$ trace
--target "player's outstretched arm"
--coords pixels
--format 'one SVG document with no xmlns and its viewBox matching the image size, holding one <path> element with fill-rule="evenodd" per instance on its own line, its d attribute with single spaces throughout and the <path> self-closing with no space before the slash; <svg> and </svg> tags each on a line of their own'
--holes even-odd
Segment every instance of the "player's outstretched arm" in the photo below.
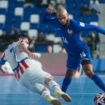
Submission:
<svg viewBox="0 0 105 105">
<path fill-rule="evenodd" d="M 100 27 L 96 26 L 97 25 L 86 24 L 84 28 L 84 30 L 93 30 L 99 32 L 103 34 L 105 34 L 105 30 Z"/>
<path fill-rule="evenodd" d="M 86 24 L 82 22 L 75 22 L 77 21 L 74 22 L 76 26 L 77 26 L 79 30 L 83 30 L 90 31 L 91 30 L 99 32 L 103 34 L 105 34 L 105 30 L 98 26 L 89 24 Z"/>
<path fill-rule="evenodd" d="M 45 23 L 52 24 L 52 26 L 55 22 L 56 17 L 55 19 L 55 17 L 49 18 L 49 15 L 56 13 L 56 10 L 52 8 L 47 8 L 44 16 L 43 17 L 42 22 Z"/>
<path fill-rule="evenodd" d="M 49 14 L 53 14 L 57 12 L 54 8 L 50 7 L 46 9 L 46 12 Z"/>
<path fill-rule="evenodd" d="M 8 73 L 9 70 L 6 66 L 5 68 L 2 64 L 1 69 L 3 70 L 0 70 L 4 73 Z"/>
<path fill-rule="evenodd" d="M 35 54 L 29 51 L 27 47 L 26 48 L 24 44 L 20 44 L 19 47 L 21 49 L 28 54 L 29 57 L 34 59 L 35 58 Z"/>
</svg>

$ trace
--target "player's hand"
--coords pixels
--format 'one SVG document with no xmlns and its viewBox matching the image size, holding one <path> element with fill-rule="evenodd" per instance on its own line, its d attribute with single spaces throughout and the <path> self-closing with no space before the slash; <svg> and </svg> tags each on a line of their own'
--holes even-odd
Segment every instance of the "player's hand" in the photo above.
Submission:
<svg viewBox="0 0 105 105">
<path fill-rule="evenodd" d="M 31 52 L 28 52 L 28 56 L 33 59 L 35 59 L 35 54 Z"/>
<path fill-rule="evenodd" d="M 41 58 L 41 54 L 39 53 L 34 53 L 35 55 L 35 57 L 40 58 Z"/>
<path fill-rule="evenodd" d="M 3 71 L 3 72 L 8 73 L 8 68 L 4 66 L 1 66 L 1 67 Z"/>
<path fill-rule="evenodd" d="M 50 14 L 56 13 L 56 10 L 54 8 L 50 7 L 46 9 L 46 12 Z"/>
</svg>

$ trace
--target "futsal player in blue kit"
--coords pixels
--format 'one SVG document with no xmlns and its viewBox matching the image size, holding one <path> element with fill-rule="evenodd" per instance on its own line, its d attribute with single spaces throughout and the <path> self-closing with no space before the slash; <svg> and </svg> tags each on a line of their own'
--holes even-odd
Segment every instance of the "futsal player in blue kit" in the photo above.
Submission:
<svg viewBox="0 0 105 105">
<path fill-rule="evenodd" d="M 90 51 L 88 47 L 84 42 L 80 40 L 80 36 L 79 34 L 81 30 L 88 30 L 86 31 L 94 30 L 103 34 L 105 34 L 105 30 L 97 26 L 83 23 L 75 20 L 71 20 L 69 17 L 69 15 L 66 10 L 62 7 L 59 7 L 57 11 L 52 8 L 47 8 L 45 15 L 43 17 L 43 23 L 45 23 L 53 25 L 56 29 L 58 33 L 59 33 L 62 40 L 68 56 L 67 61 L 67 69 L 65 77 L 62 84 L 62 89 L 65 93 L 66 92 L 68 87 L 71 83 L 73 75 L 75 72 L 75 71 L 79 69 L 81 63 L 82 65 L 82 67 L 87 76 L 93 80 L 97 86 L 105 92 L 105 85 L 104 83 L 98 75 L 94 74 L 93 69 L 92 71 L 92 67 L 91 60 Z M 56 13 L 56 17 L 49 17 L 49 15 L 54 14 L 52 13 Z"/>
</svg>

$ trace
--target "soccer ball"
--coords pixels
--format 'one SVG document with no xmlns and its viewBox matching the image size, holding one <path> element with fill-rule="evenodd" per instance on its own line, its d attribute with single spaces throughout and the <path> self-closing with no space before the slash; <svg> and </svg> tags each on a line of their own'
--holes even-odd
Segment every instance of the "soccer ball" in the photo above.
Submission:
<svg viewBox="0 0 105 105">
<path fill-rule="evenodd" d="M 94 101 L 95 105 L 105 105 L 105 94 L 104 93 L 100 93 L 98 94 L 94 97 Z"/>
</svg>

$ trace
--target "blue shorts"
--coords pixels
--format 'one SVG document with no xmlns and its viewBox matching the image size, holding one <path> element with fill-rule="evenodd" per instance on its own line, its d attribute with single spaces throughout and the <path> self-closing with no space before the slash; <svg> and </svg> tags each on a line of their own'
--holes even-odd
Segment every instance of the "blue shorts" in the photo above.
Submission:
<svg viewBox="0 0 105 105">
<path fill-rule="evenodd" d="M 86 50 L 80 51 L 82 52 L 77 55 L 74 55 L 68 54 L 67 63 L 67 69 L 70 70 L 75 70 L 79 69 L 80 65 L 83 60 L 91 61 L 90 51 L 89 48 L 84 49 Z"/>
</svg>

